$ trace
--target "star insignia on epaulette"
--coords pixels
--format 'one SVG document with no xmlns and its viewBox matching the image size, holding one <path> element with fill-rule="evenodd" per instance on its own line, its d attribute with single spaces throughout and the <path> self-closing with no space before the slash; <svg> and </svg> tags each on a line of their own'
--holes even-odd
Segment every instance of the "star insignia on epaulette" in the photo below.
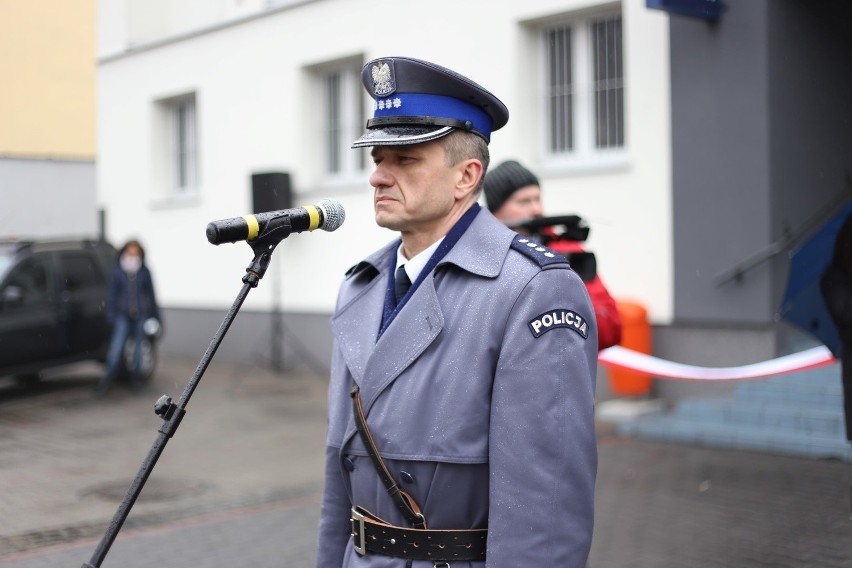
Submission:
<svg viewBox="0 0 852 568">
<path fill-rule="evenodd" d="M 532 259 L 541 266 L 558 263 L 568 263 L 566 257 L 539 243 L 529 238 L 518 234 L 512 242 L 512 248 Z"/>
</svg>

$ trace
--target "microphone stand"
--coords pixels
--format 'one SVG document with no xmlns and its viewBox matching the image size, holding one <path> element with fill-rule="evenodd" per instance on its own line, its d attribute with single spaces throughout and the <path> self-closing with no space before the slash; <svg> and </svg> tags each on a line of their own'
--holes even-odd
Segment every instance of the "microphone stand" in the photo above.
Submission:
<svg viewBox="0 0 852 568">
<path fill-rule="evenodd" d="M 173 437 L 186 412 L 185 408 L 189 400 L 251 289 L 256 287 L 265 274 L 271 260 L 271 256 L 276 246 L 291 233 L 291 224 L 287 221 L 264 233 L 252 241 L 248 242 L 255 255 L 242 279 L 244 284 L 197 366 L 179 401 L 175 404 L 170 396 L 164 395 L 159 398 L 154 407 L 155 413 L 163 419 L 163 423 L 159 429 L 157 437 L 107 528 L 105 533 L 89 561 L 83 564 L 81 568 L 99 568 L 103 561 L 170 438 Z"/>
</svg>

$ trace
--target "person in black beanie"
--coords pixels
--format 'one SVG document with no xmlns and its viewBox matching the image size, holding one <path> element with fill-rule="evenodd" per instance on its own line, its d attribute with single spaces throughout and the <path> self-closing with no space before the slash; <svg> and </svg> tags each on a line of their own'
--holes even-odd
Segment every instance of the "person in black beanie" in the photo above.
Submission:
<svg viewBox="0 0 852 568">
<path fill-rule="evenodd" d="M 539 217 L 543 216 L 540 199 L 541 190 L 539 180 L 535 174 L 514 160 L 507 160 L 487 172 L 484 191 L 488 208 L 497 217 L 504 221 L 522 221 L 532 217 Z M 508 214 L 516 211 L 520 214 L 525 214 L 526 218 L 509 219 L 504 217 Z M 502 207 L 511 197 L 514 203 L 506 208 Z"/>
<path fill-rule="evenodd" d="M 494 216 L 518 232 L 541 242 L 555 251 L 563 254 L 570 258 L 573 254 L 586 252 L 577 236 L 573 238 L 568 232 L 558 236 L 551 227 L 543 227 L 538 234 L 534 234 L 523 226 L 524 222 L 543 218 L 540 181 L 535 174 L 515 160 L 508 160 L 491 169 L 486 173 L 484 190 L 487 206 Z M 620 342 L 622 325 L 616 302 L 606 288 L 596 271 L 591 274 L 581 274 L 593 304 L 598 325 L 599 350 L 615 345 Z M 581 219 L 577 217 L 578 222 L 582 223 Z"/>
</svg>

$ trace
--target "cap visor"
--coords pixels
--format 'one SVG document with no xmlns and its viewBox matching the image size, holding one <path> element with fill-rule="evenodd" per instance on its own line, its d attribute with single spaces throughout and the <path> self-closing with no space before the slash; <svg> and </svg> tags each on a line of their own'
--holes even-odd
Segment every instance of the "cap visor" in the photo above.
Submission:
<svg viewBox="0 0 852 568">
<path fill-rule="evenodd" d="M 445 136 L 455 129 L 451 126 L 418 126 L 414 127 L 406 126 L 389 126 L 387 127 L 370 129 L 352 144 L 352 148 L 379 146 L 409 145 L 431 141 Z"/>
</svg>

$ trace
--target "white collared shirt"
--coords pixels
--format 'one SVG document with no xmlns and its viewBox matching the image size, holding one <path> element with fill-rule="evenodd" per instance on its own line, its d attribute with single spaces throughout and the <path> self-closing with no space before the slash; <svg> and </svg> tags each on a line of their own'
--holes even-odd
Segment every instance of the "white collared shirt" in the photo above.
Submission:
<svg viewBox="0 0 852 568">
<path fill-rule="evenodd" d="M 416 255 L 411 259 L 406 259 L 402 252 L 403 250 L 402 243 L 397 250 L 395 271 L 400 265 L 404 265 L 406 273 L 412 283 L 415 282 L 421 272 L 435 251 L 444 239 L 444 237 L 442 237 L 427 248 Z"/>
</svg>

